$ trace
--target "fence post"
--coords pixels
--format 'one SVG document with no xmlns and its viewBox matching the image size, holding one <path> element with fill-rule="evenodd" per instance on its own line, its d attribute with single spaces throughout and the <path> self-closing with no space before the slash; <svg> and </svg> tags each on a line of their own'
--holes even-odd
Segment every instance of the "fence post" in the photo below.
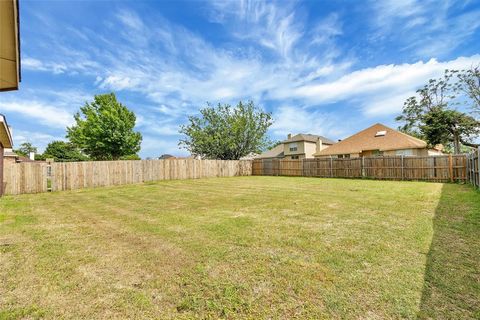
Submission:
<svg viewBox="0 0 480 320">
<path fill-rule="evenodd" d="M 364 156 L 361 156 L 361 171 L 362 177 L 365 177 L 366 173 L 365 174 L 364 160 Z"/>
<path fill-rule="evenodd" d="M 402 153 L 401 158 L 401 179 L 404 180 L 404 156 Z"/>
<path fill-rule="evenodd" d="M 53 181 L 52 176 L 52 168 L 51 161 L 47 161 L 46 172 L 46 174 L 47 192 L 51 192 L 53 187 L 52 185 Z"/>
<path fill-rule="evenodd" d="M 453 165 L 452 154 L 449 154 L 449 167 L 450 181 L 453 182 L 454 182 L 453 171 Z"/>
<path fill-rule="evenodd" d="M 477 168 L 478 184 L 475 185 L 479 188 L 480 188 L 480 145 L 477 150 L 477 162 L 478 160 Z"/>
<path fill-rule="evenodd" d="M 333 160 L 331 155 L 330 158 L 330 176 L 333 177 Z"/>
</svg>

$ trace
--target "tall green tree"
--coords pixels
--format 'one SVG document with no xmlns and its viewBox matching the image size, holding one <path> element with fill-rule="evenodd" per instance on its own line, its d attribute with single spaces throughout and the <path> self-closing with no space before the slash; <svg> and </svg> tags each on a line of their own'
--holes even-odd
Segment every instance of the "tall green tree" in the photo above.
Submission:
<svg viewBox="0 0 480 320">
<path fill-rule="evenodd" d="M 93 101 L 85 104 L 75 116 L 75 125 L 67 128 L 67 137 L 74 145 L 79 147 L 86 155 L 95 160 L 115 160 L 125 157 L 137 154 L 140 150 L 140 146 L 142 139 L 141 133 L 134 131 L 136 118 L 135 114 L 117 100 L 115 94 L 111 93 L 95 96 Z"/>
<path fill-rule="evenodd" d="M 25 157 L 29 157 L 31 151 L 32 152 L 37 153 L 37 147 L 33 146 L 32 143 L 28 142 L 23 142 L 18 149 L 14 149 L 13 151 L 18 155 Z"/>
<path fill-rule="evenodd" d="M 470 142 L 469 140 L 477 136 L 480 132 L 480 124 L 471 116 L 456 110 L 437 109 L 425 114 L 424 119 L 424 123 L 420 127 L 427 140 L 431 145 L 442 144 L 446 145 L 453 144 L 454 153 L 457 154 L 461 153 L 461 144 L 474 147 L 479 145 Z"/>
<path fill-rule="evenodd" d="M 452 145 L 455 153 L 460 153 L 462 144 L 468 146 L 479 146 L 472 141 L 480 134 L 480 123 L 472 116 L 454 109 L 460 103 L 459 94 L 462 85 L 459 81 L 458 75 L 459 71 L 453 70 L 446 70 L 444 76 L 439 79 L 432 79 L 422 88 L 416 91 L 418 95 L 408 98 L 404 104 L 402 114 L 395 118 L 404 124 L 399 129 L 424 139 L 432 146 L 437 144 Z"/>
<path fill-rule="evenodd" d="M 79 161 L 85 161 L 89 159 L 86 155 L 82 153 L 80 149 L 70 142 L 60 141 L 51 141 L 47 146 L 43 154 L 43 158 L 53 158 L 56 162 Z"/>
<path fill-rule="evenodd" d="M 273 122 L 271 114 L 263 111 L 251 101 L 244 103 L 240 101 L 237 105 L 233 107 L 228 104 L 219 104 L 215 107 L 209 104 L 204 108 L 200 110 L 200 116 L 190 116 L 188 125 L 181 126 L 180 132 L 186 136 L 180 140 L 180 145 L 188 150 L 191 154 L 201 156 L 205 158 L 228 160 L 238 159 L 251 153 L 256 153 L 260 152 L 269 146 L 269 141 L 266 136 L 266 132 Z"/>
<path fill-rule="evenodd" d="M 470 104 L 473 112 L 477 115 L 480 115 L 480 67 L 476 66 L 469 69 L 459 71 L 457 74 L 458 80 L 457 91 L 459 91 L 466 95 L 470 100 Z"/>
</svg>

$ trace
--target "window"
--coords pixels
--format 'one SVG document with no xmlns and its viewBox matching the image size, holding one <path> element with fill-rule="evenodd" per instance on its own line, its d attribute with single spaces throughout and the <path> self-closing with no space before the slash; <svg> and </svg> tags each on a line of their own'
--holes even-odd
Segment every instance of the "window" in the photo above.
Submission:
<svg viewBox="0 0 480 320">
<path fill-rule="evenodd" d="M 297 151 L 297 143 L 290 143 L 289 146 L 289 151 L 294 152 L 292 151 Z"/>
<path fill-rule="evenodd" d="M 413 156 L 413 150 L 411 149 L 402 149 L 400 150 L 396 150 L 396 155 L 399 156 Z"/>
<path fill-rule="evenodd" d="M 350 158 L 350 154 L 341 154 L 337 156 L 339 157 L 337 158 L 344 159 Z"/>
<path fill-rule="evenodd" d="M 293 155 L 292 157 L 291 155 L 291 159 L 295 160 L 300 158 L 299 157 L 298 155 Z"/>
<path fill-rule="evenodd" d="M 372 152 L 372 156 L 383 156 L 383 151 L 377 150 L 373 150 Z"/>
</svg>

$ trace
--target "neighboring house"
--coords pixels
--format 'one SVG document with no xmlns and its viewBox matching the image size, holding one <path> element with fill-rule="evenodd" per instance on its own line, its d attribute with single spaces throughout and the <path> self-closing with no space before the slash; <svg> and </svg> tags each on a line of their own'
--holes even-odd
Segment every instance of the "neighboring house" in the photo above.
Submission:
<svg viewBox="0 0 480 320">
<path fill-rule="evenodd" d="M 388 127 L 382 124 L 378 123 L 374 125 L 338 142 L 327 149 L 315 153 L 314 157 L 324 157 L 347 158 L 360 157 L 383 156 L 419 156 L 438 155 L 442 154 L 441 150 L 435 149 L 429 149 L 426 142 L 414 137 Z"/>
<path fill-rule="evenodd" d="M 177 158 L 175 156 L 168 154 L 164 154 L 158 158 L 160 160 L 173 159 Z"/>
<path fill-rule="evenodd" d="M 282 141 L 279 145 L 259 155 L 256 159 L 298 159 L 313 158 L 314 153 L 319 152 L 326 149 L 335 143 L 330 139 L 318 135 L 308 134 L 298 134 L 293 136 L 289 134 L 286 140 Z"/>
<path fill-rule="evenodd" d="M 4 157 L 4 149 L 7 148 L 12 148 L 13 144 L 11 132 L 9 127 L 6 121 L 6 117 L 1 114 L 0 115 L 0 196 L 3 195 L 4 185 L 3 179 Z"/>
<path fill-rule="evenodd" d="M 283 159 L 284 157 L 284 146 L 283 144 L 279 144 L 271 149 L 264 152 L 256 157 L 254 158 L 257 159 Z"/>
<path fill-rule="evenodd" d="M 247 155 L 240 158 L 239 160 L 252 160 L 259 156 L 259 154 L 252 152 L 248 154 Z"/>
<path fill-rule="evenodd" d="M 44 162 L 46 161 L 41 161 L 35 160 L 35 154 L 33 153 L 30 154 L 30 158 L 16 154 L 11 148 L 5 148 L 4 151 L 4 163 L 5 165 L 24 162 Z"/>
<path fill-rule="evenodd" d="M 6 148 L 5 147 L 3 157 L 4 155 L 4 163 L 5 165 L 12 164 L 16 163 L 19 157 L 16 153 L 15 154 L 11 148 Z"/>
</svg>

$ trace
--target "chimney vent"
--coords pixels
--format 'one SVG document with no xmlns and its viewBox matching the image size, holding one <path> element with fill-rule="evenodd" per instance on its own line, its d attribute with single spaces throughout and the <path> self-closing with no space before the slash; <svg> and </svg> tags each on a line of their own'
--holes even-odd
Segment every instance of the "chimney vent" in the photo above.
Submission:
<svg viewBox="0 0 480 320">
<path fill-rule="evenodd" d="M 291 139 L 292 136 L 290 132 L 287 136 L 287 139 Z"/>
<path fill-rule="evenodd" d="M 323 143 L 321 139 L 319 138 L 318 137 L 316 144 L 316 152 L 320 152 L 321 151 L 323 147 Z"/>
<path fill-rule="evenodd" d="M 29 159 L 33 161 L 35 160 L 35 152 L 30 152 L 29 155 Z"/>
</svg>

